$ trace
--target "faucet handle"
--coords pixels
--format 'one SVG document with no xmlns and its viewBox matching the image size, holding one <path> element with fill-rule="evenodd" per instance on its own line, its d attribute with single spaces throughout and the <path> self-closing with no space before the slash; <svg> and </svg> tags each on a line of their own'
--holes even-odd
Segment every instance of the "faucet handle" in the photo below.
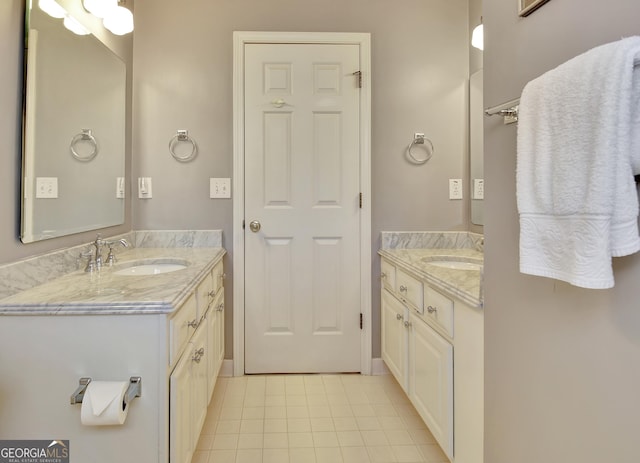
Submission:
<svg viewBox="0 0 640 463">
<path fill-rule="evenodd" d="M 115 245 L 121 245 L 124 247 L 129 247 L 129 244 L 124 238 L 119 240 L 113 241 L 106 241 L 105 243 L 109 249 L 108 255 L 105 264 L 108 266 L 112 266 L 117 260 L 113 250 Z"/>
<path fill-rule="evenodd" d="M 94 252 L 91 250 L 83 252 L 80 253 L 80 258 L 88 258 L 88 260 L 85 268 L 84 271 L 89 273 L 93 272 L 97 269 L 97 265 Z"/>
</svg>

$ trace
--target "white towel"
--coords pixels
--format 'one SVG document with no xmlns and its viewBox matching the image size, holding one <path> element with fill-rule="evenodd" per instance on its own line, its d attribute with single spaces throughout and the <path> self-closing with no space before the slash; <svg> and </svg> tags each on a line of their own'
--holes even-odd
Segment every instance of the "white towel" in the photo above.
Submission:
<svg viewBox="0 0 640 463">
<path fill-rule="evenodd" d="M 635 66 L 640 60 L 640 37 L 632 37 L 595 48 L 570 60 L 527 84 L 520 99 L 517 146 L 517 201 L 520 218 L 520 272 L 566 281 L 576 286 L 599 289 L 614 287 L 611 257 L 631 254 L 640 250 L 640 239 L 638 235 L 638 198 L 633 176 L 640 172 L 640 71 Z"/>
</svg>

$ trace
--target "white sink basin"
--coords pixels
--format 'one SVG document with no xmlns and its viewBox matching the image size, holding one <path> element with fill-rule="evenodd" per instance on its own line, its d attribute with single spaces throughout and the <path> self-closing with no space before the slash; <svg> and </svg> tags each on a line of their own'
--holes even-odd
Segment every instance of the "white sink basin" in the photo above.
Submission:
<svg viewBox="0 0 640 463">
<path fill-rule="evenodd" d="M 424 262 L 430 265 L 443 268 L 459 270 L 473 270 L 478 271 L 482 270 L 483 262 L 479 259 L 451 256 L 431 256 L 431 257 L 422 258 Z"/>
<path fill-rule="evenodd" d="M 123 276 L 144 276 L 162 274 L 181 270 L 186 268 L 190 264 L 186 261 L 181 259 L 148 259 L 145 260 L 126 262 L 117 266 L 113 272 L 114 275 Z"/>
</svg>

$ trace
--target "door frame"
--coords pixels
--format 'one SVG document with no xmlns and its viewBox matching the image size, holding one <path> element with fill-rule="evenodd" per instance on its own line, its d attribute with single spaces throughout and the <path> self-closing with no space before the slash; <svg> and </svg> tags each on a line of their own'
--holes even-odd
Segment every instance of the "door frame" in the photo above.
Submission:
<svg viewBox="0 0 640 463">
<path fill-rule="evenodd" d="M 233 166 L 234 180 L 232 185 L 233 203 L 233 376 L 244 376 L 245 341 L 244 332 L 245 298 L 245 255 L 243 221 L 245 217 L 244 178 L 244 56 L 244 44 L 252 43 L 289 44 L 354 44 L 359 45 L 362 83 L 360 102 L 360 184 L 363 197 L 360 219 L 360 261 L 361 311 L 364 321 L 361 333 L 361 374 L 371 374 L 372 359 L 371 306 L 371 110 L 371 51 L 369 33 L 287 32 L 233 31 Z"/>
</svg>

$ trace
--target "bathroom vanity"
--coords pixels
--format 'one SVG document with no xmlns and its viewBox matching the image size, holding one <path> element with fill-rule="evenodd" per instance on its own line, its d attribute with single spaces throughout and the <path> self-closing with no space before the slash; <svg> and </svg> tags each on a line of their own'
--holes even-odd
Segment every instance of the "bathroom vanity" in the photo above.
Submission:
<svg viewBox="0 0 640 463">
<path fill-rule="evenodd" d="M 446 248 L 398 248 L 381 250 L 381 300 L 382 358 L 449 459 L 458 463 L 481 463 L 483 459 L 483 314 L 480 288 L 482 253 L 474 249 Z"/>
<path fill-rule="evenodd" d="M 69 440 L 70 461 L 102 463 L 120 462 L 187 463 L 191 460 L 224 355 L 224 289 L 223 248 L 137 248 L 120 252 L 118 265 L 91 274 L 78 270 L 0 300 L 0 436 L 4 439 Z M 134 375 L 142 378 L 141 396 L 130 403 L 128 415 L 122 426 L 83 426 L 80 419 L 81 404 L 70 404 L 70 398 L 82 377 L 108 381 L 126 381 Z M 161 271 L 167 266 L 178 265 L 179 269 L 165 273 L 140 275 L 138 271 L 144 264 Z"/>
</svg>

